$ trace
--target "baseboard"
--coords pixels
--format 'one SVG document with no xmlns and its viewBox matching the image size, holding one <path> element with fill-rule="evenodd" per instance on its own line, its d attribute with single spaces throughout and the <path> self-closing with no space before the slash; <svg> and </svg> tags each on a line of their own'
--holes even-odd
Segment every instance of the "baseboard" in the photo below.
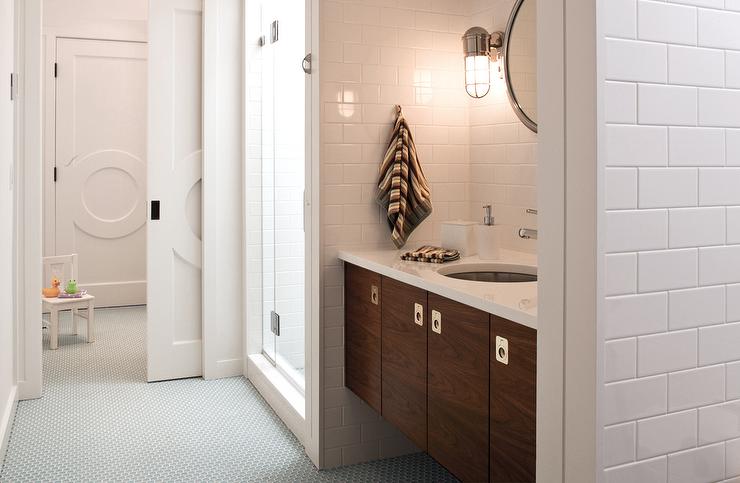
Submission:
<svg viewBox="0 0 740 483">
<path fill-rule="evenodd" d="M 264 356 L 260 354 L 248 356 L 248 366 L 247 377 L 280 418 L 303 445 L 306 425 L 305 416 L 305 399 L 282 374 L 266 360 Z"/>
<path fill-rule="evenodd" d="M 0 466 L 2 466 L 6 453 L 12 425 L 17 407 L 17 386 L 14 385 L 11 389 L 8 400 L 5 403 L 0 416 Z"/>
<path fill-rule="evenodd" d="M 234 359 L 229 359 L 216 361 L 214 373 L 205 375 L 208 380 L 216 379 L 240 376 L 243 375 L 243 358 L 236 358 Z"/>
</svg>

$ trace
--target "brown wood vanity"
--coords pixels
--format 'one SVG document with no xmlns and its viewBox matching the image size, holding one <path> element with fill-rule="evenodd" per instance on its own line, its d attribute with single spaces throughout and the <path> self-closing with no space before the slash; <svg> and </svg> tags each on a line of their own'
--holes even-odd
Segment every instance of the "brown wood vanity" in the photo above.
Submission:
<svg viewBox="0 0 740 483">
<path fill-rule="evenodd" d="M 504 319 L 345 262 L 345 385 L 415 443 L 462 481 L 535 482 L 536 402 L 536 330 Z M 508 340 L 508 364 L 497 361 L 497 336 Z"/>
</svg>

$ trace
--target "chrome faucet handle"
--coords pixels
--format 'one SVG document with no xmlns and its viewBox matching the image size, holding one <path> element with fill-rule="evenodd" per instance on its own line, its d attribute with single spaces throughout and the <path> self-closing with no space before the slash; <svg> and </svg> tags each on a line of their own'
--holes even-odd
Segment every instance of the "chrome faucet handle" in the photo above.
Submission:
<svg viewBox="0 0 740 483">
<path fill-rule="evenodd" d="M 534 229 L 524 228 L 520 228 L 518 232 L 518 236 L 523 239 L 535 239 L 535 241 L 538 237 L 538 231 Z"/>
</svg>

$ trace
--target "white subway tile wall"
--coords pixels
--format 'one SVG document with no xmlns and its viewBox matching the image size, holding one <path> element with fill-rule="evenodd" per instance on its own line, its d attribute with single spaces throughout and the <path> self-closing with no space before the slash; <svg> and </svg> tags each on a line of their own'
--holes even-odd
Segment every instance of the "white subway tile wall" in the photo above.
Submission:
<svg viewBox="0 0 740 483">
<path fill-rule="evenodd" d="M 536 227 L 536 216 L 525 214 L 526 208 L 536 208 L 535 183 L 536 138 L 516 118 L 508 103 L 502 81 L 496 82 L 487 98 L 472 101 L 465 92 L 461 35 L 475 24 L 491 29 L 503 30 L 515 0 L 321 0 L 320 76 L 321 80 L 321 203 L 323 258 L 324 397 L 325 463 L 330 467 L 418 451 L 410 442 L 343 386 L 343 272 L 335 254 L 340 246 L 393 248 L 385 218 L 374 200 L 378 168 L 386 149 L 394 118 L 394 104 L 401 104 L 413 131 L 419 155 L 431 187 L 434 212 L 410 237 L 406 247 L 414 248 L 426 242 L 439 243 L 441 222 L 457 219 L 482 220 L 481 204 L 492 203 L 497 222 L 512 225 L 506 245 L 534 252 L 536 242 L 519 240 L 512 234 L 517 226 Z"/>
<path fill-rule="evenodd" d="M 605 37 L 604 129 L 603 150 L 605 225 L 603 229 L 605 251 L 604 398 L 603 458 L 607 482 L 680 481 L 709 482 L 735 478 L 740 475 L 740 287 L 740 254 L 740 171 L 734 167 L 740 164 L 740 53 L 740 14 L 736 0 L 603 0 L 601 23 Z"/>
</svg>

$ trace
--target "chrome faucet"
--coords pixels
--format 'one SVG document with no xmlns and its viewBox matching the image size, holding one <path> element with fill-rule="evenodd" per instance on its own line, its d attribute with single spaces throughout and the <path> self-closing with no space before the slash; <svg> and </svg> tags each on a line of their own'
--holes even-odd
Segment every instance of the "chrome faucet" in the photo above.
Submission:
<svg viewBox="0 0 740 483">
<path fill-rule="evenodd" d="M 495 225 L 494 224 L 494 218 L 492 214 L 492 205 L 488 204 L 484 205 L 483 204 L 484 215 L 483 224 L 489 226 Z"/>
<path fill-rule="evenodd" d="M 532 239 L 536 240 L 538 237 L 538 231 L 534 229 L 526 228 L 520 228 L 518 232 L 518 236 L 523 239 Z"/>
</svg>

